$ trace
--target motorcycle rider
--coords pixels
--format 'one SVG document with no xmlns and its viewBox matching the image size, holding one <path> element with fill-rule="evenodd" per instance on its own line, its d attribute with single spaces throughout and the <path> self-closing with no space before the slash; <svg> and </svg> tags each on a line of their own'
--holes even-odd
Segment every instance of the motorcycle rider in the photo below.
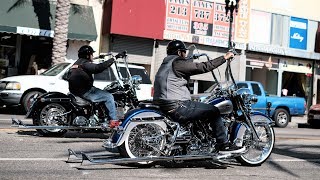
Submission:
<svg viewBox="0 0 320 180">
<path fill-rule="evenodd" d="M 112 58 L 99 64 L 92 63 L 93 59 L 93 53 L 95 52 L 92 47 L 88 45 L 83 45 L 78 51 L 78 56 L 79 58 L 74 64 L 71 68 L 68 75 L 69 91 L 73 94 L 84 98 L 93 102 L 104 102 L 109 114 L 108 114 L 111 119 L 109 122 L 109 127 L 113 128 L 119 125 L 120 122 L 117 117 L 117 112 L 114 100 L 113 95 L 106 91 L 100 89 L 93 86 L 93 74 L 101 73 L 106 69 L 112 65 L 115 60 L 116 59 Z M 120 58 L 124 57 L 124 53 L 120 53 L 115 56 L 115 58 Z M 108 122 L 103 122 L 101 127 L 105 128 L 108 127 Z"/>
<path fill-rule="evenodd" d="M 236 146 L 228 141 L 226 131 L 219 110 L 214 105 L 193 101 L 191 101 L 191 96 L 189 90 L 188 82 L 191 76 L 208 72 L 218 67 L 234 56 L 233 52 L 228 52 L 224 55 L 209 61 L 197 63 L 190 60 L 186 59 L 186 51 L 188 50 L 183 42 L 179 40 L 171 40 L 167 46 L 167 57 L 165 57 L 155 77 L 154 86 L 154 94 L 153 99 L 155 104 L 159 105 L 162 110 L 166 112 L 175 120 L 180 123 L 186 122 L 186 121 L 199 119 L 205 121 L 209 120 L 216 139 L 217 144 L 214 148 L 221 153 L 237 153 L 242 151 L 245 149 Z"/>
</svg>

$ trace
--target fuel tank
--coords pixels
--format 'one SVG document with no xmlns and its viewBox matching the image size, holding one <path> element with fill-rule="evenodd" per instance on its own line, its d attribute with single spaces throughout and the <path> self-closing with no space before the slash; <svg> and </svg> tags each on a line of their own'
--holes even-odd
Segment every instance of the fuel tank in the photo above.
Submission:
<svg viewBox="0 0 320 180">
<path fill-rule="evenodd" d="M 211 104 L 218 108 L 221 114 L 228 114 L 232 112 L 233 110 L 233 105 L 231 101 L 231 100 L 224 98 L 215 98 L 217 99 L 213 99 L 210 103 Z"/>
</svg>

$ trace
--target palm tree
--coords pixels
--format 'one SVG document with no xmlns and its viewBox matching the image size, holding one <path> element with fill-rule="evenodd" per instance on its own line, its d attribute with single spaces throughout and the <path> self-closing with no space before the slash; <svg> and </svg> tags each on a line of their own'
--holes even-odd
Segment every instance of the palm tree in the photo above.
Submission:
<svg viewBox="0 0 320 180">
<path fill-rule="evenodd" d="M 55 63 L 63 62 L 66 55 L 67 38 L 68 32 L 69 13 L 70 9 L 70 0 L 57 0 L 56 7 L 55 23 L 54 30 L 53 46 L 52 53 L 52 64 L 57 64 Z M 49 0 L 32 0 L 32 3 L 39 22 L 39 28 L 42 29 L 51 30 L 50 23 L 52 17 L 50 13 Z M 29 2 L 29 0 L 17 0 L 13 5 L 13 6 L 8 9 L 8 13 L 9 12 L 16 8 L 20 7 Z M 76 6 L 74 12 L 76 13 L 79 11 Z"/>
<path fill-rule="evenodd" d="M 54 34 L 53 40 L 52 59 L 52 64 L 54 64 L 65 61 L 64 58 L 66 57 L 67 43 L 68 28 L 69 18 L 70 4 L 70 0 L 57 0 L 56 9 L 55 21 Z"/>
<path fill-rule="evenodd" d="M 34 11 L 38 19 L 38 24 L 40 29 L 51 30 L 51 22 L 52 16 L 50 12 L 50 5 L 49 0 L 31 0 L 33 8 L 34 6 Z M 30 1 L 27 0 L 18 0 L 6 11 L 9 12 L 17 8 L 24 8 L 22 7 Z"/>
</svg>

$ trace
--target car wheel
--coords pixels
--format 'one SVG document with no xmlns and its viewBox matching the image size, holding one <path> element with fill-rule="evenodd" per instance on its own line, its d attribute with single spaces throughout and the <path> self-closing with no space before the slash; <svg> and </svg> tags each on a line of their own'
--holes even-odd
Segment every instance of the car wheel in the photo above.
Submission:
<svg viewBox="0 0 320 180">
<path fill-rule="evenodd" d="M 24 96 L 22 100 L 22 104 L 25 111 L 28 112 L 32 104 L 31 99 L 35 94 L 38 94 L 39 96 L 43 94 L 43 92 L 37 91 L 31 91 L 26 94 Z"/>
<path fill-rule="evenodd" d="M 287 110 L 280 108 L 278 109 L 276 109 L 274 114 L 273 119 L 275 122 L 275 124 L 277 127 L 284 128 L 287 126 L 290 120 L 290 116 Z"/>
</svg>

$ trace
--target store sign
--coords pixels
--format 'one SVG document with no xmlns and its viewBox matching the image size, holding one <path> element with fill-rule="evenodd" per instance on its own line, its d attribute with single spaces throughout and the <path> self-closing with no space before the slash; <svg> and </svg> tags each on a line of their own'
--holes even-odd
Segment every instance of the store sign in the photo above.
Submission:
<svg viewBox="0 0 320 180">
<path fill-rule="evenodd" d="M 255 43 L 249 43 L 248 46 L 248 50 L 252 51 L 268 53 L 271 54 L 286 55 L 285 50 L 284 48 L 279 47 L 270 45 Z"/>
<path fill-rule="evenodd" d="M 195 43 L 208 45 L 212 46 L 223 47 L 227 48 L 228 46 L 228 40 L 224 39 L 220 39 L 207 36 L 206 37 L 204 36 L 193 35 L 188 33 L 183 33 L 168 31 L 165 30 L 164 33 L 164 39 L 178 39 L 185 42 L 190 42 Z M 245 50 L 246 48 L 246 43 L 235 42 L 235 48 Z"/>
<path fill-rule="evenodd" d="M 279 68 L 277 60 L 273 59 L 270 57 L 269 56 L 268 60 L 251 59 L 247 58 L 246 64 L 249 66 L 254 67 L 260 68 L 264 68 L 265 67 L 271 69 L 269 68 L 273 68 L 278 69 Z"/>
<path fill-rule="evenodd" d="M 46 30 L 33 28 L 23 27 L 19 27 L 18 25 L 16 33 L 21 34 L 36 36 L 39 36 L 54 37 L 54 31 L 52 30 Z"/>
<path fill-rule="evenodd" d="M 225 11 L 225 4 L 217 3 L 215 3 L 215 9 L 214 28 L 214 35 L 212 35 L 216 38 L 224 39 L 228 40 L 229 36 L 229 30 L 230 20 L 230 16 L 229 18 L 230 13 L 229 12 L 227 17 Z M 232 30 L 231 34 L 232 36 L 232 40 L 234 40 L 234 22 L 233 20 L 232 26 Z"/>
<path fill-rule="evenodd" d="M 178 39 L 186 42 L 202 44 L 211 46 L 228 47 L 230 18 L 226 15 L 225 8 L 225 4 L 211 1 L 213 0 L 167 0 L 166 7 L 167 8 L 165 29 L 163 35 L 163 39 Z M 246 49 L 246 44 L 248 40 L 249 16 L 249 9 L 250 0 L 241 0 L 239 6 L 239 14 L 241 15 L 234 14 L 234 19 L 232 26 L 231 38 L 236 44 L 236 49 Z"/>
<path fill-rule="evenodd" d="M 290 38 L 289 36 L 290 42 L 289 47 L 292 48 L 307 50 L 307 34 L 308 20 L 299 18 L 291 17 L 290 24 Z"/>
<path fill-rule="evenodd" d="M 244 43 L 248 42 L 249 38 L 249 25 L 250 9 L 250 5 L 249 0 L 241 0 L 239 6 L 238 13 L 235 26 L 236 26 L 235 31 L 236 29 L 235 35 L 235 39 L 239 42 L 244 42 Z"/>
<path fill-rule="evenodd" d="M 190 28 L 190 11 L 191 7 L 190 0 L 179 0 L 181 1 L 175 0 L 170 0 L 168 1 L 167 2 L 167 6 L 166 23 L 166 27 L 165 25 L 166 30 L 170 30 L 180 32 L 189 32 Z"/>
<path fill-rule="evenodd" d="M 214 10 L 213 8 L 214 4 L 213 2 L 209 2 L 197 0 L 192 0 L 191 11 L 191 34 L 201 35 L 208 36 L 212 36 L 213 24 L 213 20 Z"/>
</svg>

